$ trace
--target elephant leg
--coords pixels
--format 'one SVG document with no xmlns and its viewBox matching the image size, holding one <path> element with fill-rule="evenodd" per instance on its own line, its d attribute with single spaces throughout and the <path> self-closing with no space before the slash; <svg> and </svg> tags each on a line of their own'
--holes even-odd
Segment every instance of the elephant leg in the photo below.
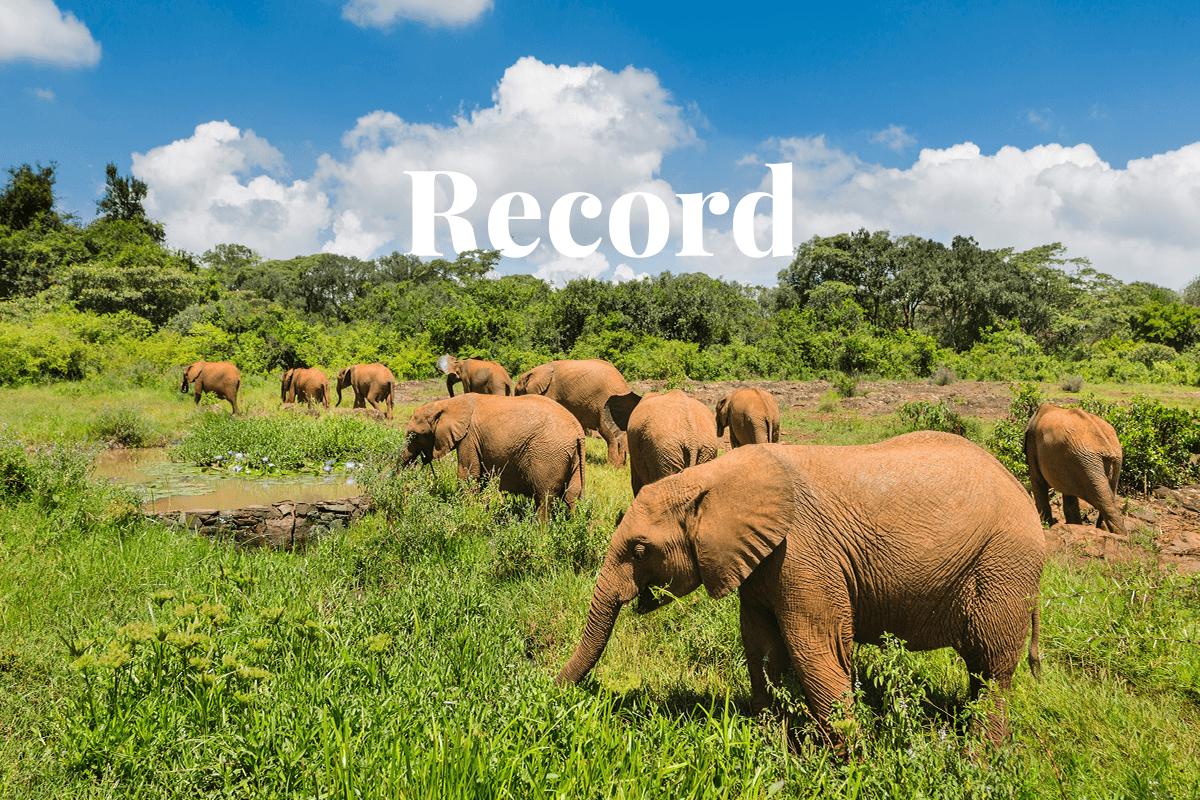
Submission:
<svg viewBox="0 0 1200 800">
<path fill-rule="evenodd" d="M 1042 521 L 1051 525 L 1055 524 L 1055 519 L 1052 512 L 1049 500 L 1050 486 L 1041 473 L 1034 458 L 1028 460 L 1031 489 L 1036 508 Z"/>
<path fill-rule="evenodd" d="M 731 427 L 729 431 L 730 447 L 732 449 L 739 447 L 742 443 L 735 433 L 733 428 Z"/>
<path fill-rule="evenodd" d="M 1065 520 L 1069 524 L 1082 524 L 1082 519 L 1080 510 L 1078 497 L 1073 495 L 1062 494 L 1062 503 Z"/>
<path fill-rule="evenodd" d="M 600 422 L 599 431 L 607 446 L 607 465 L 619 468 L 625 466 L 626 456 L 626 446 L 623 442 L 624 432 L 607 422 L 602 418 Z"/>
<path fill-rule="evenodd" d="M 1096 490 L 1097 497 L 1093 503 L 1098 513 L 1095 527 L 1102 528 L 1107 528 L 1110 532 L 1122 534 L 1126 533 L 1123 516 L 1117 502 L 1116 485 L 1119 481 L 1119 475 L 1120 465 L 1113 459 L 1105 459 L 1103 473 L 1096 476 Z"/>
<path fill-rule="evenodd" d="M 787 620 L 779 619 L 791 662 L 804 695 L 809 712 L 819 724 L 830 746 L 838 753 L 844 754 L 845 746 L 844 739 L 829 726 L 829 716 L 837 702 L 851 699 L 850 656 L 853 645 L 852 633 L 848 627 L 839 625 L 826 614 L 817 615 L 800 613 Z M 849 706 L 846 713 L 852 717 L 853 709 Z M 823 598 L 820 602 L 829 602 Z"/>
<path fill-rule="evenodd" d="M 740 624 L 743 646 L 750 678 L 753 713 L 757 716 L 764 710 L 773 708 L 769 692 L 771 686 L 778 686 L 783 673 L 789 665 L 787 647 L 772 611 L 751 605 L 743 600 L 740 606 Z"/>
<path fill-rule="evenodd" d="M 986 694 L 990 694 L 995 710 L 986 714 L 986 737 L 992 745 L 997 746 L 1007 737 L 1006 696 L 1010 688 L 1024 641 L 1024 636 L 1015 647 L 996 651 L 980 647 L 963 652 L 970 678 L 970 699 L 976 701 Z"/>
</svg>

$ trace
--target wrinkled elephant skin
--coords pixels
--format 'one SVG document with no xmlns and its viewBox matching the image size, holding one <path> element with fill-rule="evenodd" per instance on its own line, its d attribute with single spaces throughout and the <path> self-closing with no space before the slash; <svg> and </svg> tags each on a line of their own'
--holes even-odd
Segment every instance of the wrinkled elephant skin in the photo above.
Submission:
<svg viewBox="0 0 1200 800">
<path fill-rule="evenodd" d="M 616 530 L 597 580 L 581 641 L 558 677 L 558 684 L 578 683 L 601 657 L 621 606 L 637 598 L 639 612 L 647 612 L 703 585 L 714 599 L 739 590 L 741 632 L 755 713 L 771 706 L 768 684 L 777 685 L 784 669 L 793 668 L 811 713 L 825 726 L 834 703 L 849 694 L 853 643 L 878 643 L 886 632 L 903 639 L 912 651 L 952 647 L 966 660 L 972 697 L 994 680 L 997 712 L 988 718 L 988 736 L 997 743 L 1005 733 L 1004 701 L 1032 622 L 1029 655 L 1031 669 L 1037 666 L 1038 596 L 1045 544 L 1039 519 L 1026 491 L 993 456 L 960 436 L 923 431 L 864 446 L 747 445 L 643 488 Z"/>
<path fill-rule="evenodd" d="M 416 409 L 406 426 L 407 444 L 400 460 L 404 466 L 417 461 L 428 463 L 457 450 L 459 479 L 477 479 L 498 473 L 500 490 L 535 498 L 541 518 L 548 519 L 553 499 L 561 498 L 571 511 L 585 488 L 585 442 L 583 430 L 573 416 L 559 404 L 539 396 L 509 397 L 466 393 L 453 398 L 426 404 Z"/>
<path fill-rule="evenodd" d="M 603 410 L 611 397 L 624 395 L 631 399 L 639 397 L 632 393 L 628 384 L 617 369 L 609 362 L 599 359 L 585 360 L 560 360 L 541 365 L 521 374 L 514 384 L 514 395 L 542 395 L 559 403 L 572 413 L 585 430 L 598 430 L 607 445 L 609 465 L 619 467 L 624 465 L 626 456 L 625 426 L 604 415 Z"/>
<path fill-rule="evenodd" d="M 780 433 L 780 410 L 774 397 L 762 389 L 751 387 L 736 390 L 725 395 L 717 403 L 715 414 L 718 438 L 728 429 L 731 449 L 747 444 L 779 443 Z"/>
<path fill-rule="evenodd" d="M 1103 527 L 1114 533 L 1125 533 L 1124 518 L 1118 507 L 1117 494 L 1123 454 L 1115 429 L 1104 419 L 1078 408 L 1065 409 L 1049 404 L 1042 404 L 1026 426 L 1024 448 L 1034 500 L 1043 522 L 1054 523 L 1049 501 L 1050 488 L 1062 493 L 1064 515 L 1068 524 L 1082 524 L 1078 500 L 1082 498 L 1098 511 L 1096 527 Z"/>
<path fill-rule="evenodd" d="M 230 403 L 234 415 L 239 414 L 238 401 L 241 381 L 240 372 L 236 366 L 228 362 L 211 362 L 201 361 L 189 365 L 185 370 L 180 389 L 182 393 L 187 394 L 190 383 L 193 388 L 195 405 L 199 404 L 203 393 L 209 392 Z"/>
<path fill-rule="evenodd" d="M 633 494 L 636 498 L 644 486 L 693 466 L 711 461 L 717 457 L 718 441 L 713 413 L 702 403 L 677 389 L 667 393 L 652 393 L 645 395 L 631 413 L 628 420 L 628 454 Z"/>
<path fill-rule="evenodd" d="M 383 412 L 386 419 L 391 421 L 393 409 L 395 388 L 395 378 L 390 369 L 379 362 L 370 364 L 359 364 L 339 370 L 336 387 L 338 395 L 337 406 L 341 405 L 343 388 L 351 387 L 354 392 L 354 408 L 365 408 L 369 402 L 373 409 Z M 381 408 L 381 404 L 386 406 L 386 410 Z"/>
<path fill-rule="evenodd" d="M 464 392 L 508 396 L 513 396 L 513 383 L 507 371 L 500 363 L 471 358 L 459 359 L 447 354 L 438 359 L 437 366 L 446 376 L 446 385 L 450 398 L 454 397 L 454 385 L 461 382 Z"/>
<path fill-rule="evenodd" d="M 306 402 L 308 407 L 312 408 L 314 402 L 320 402 L 327 411 L 330 406 L 329 380 L 323 370 L 312 368 L 296 368 L 286 371 L 283 375 L 281 381 L 281 401 L 287 403 Z"/>
</svg>

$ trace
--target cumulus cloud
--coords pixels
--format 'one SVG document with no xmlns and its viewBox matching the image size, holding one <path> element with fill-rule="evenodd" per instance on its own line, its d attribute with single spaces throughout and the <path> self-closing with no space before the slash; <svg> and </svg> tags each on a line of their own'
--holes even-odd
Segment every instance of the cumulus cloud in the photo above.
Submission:
<svg viewBox="0 0 1200 800">
<path fill-rule="evenodd" d="M 901 152 L 917 143 L 916 139 L 907 133 L 905 127 L 892 124 L 887 128 L 876 133 L 869 137 L 871 141 L 883 144 L 890 149 L 896 152 Z"/>
<path fill-rule="evenodd" d="M 343 8 L 343 17 L 362 27 L 387 27 L 401 19 L 417 21 L 434 25 L 460 26 L 472 22 L 493 6 L 492 0 L 351 0 Z"/>
<path fill-rule="evenodd" d="M 542 222 L 525 228 L 536 231 L 523 239 L 519 222 L 511 228 L 521 243 L 545 233 L 545 222 L 554 201 L 569 191 L 588 191 L 598 196 L 607 210 L 621 194 L 641 190 L 661 197 L 671 211 L 673 224 L 678 225 L 678 207 L 672 186 L 657 177 L 665 153 L 696 141 L 696 135 L 653 72 L 630 67 L 615 73 L 596 65 L 553 66 L 527 56 L 508 68 L 493 94 L 493 105 L 459 117 L 449 126 L 409 123 L 391 112 L 377 111 L 363 117 L 343 138 L 344 158 L 321 157 L 315 180 L 337 196 L 337 226 L 349 212 L 356 218 L 344 236 L 339 229 L 328 249 L 364 257 L 385 241 L 407 250 L 410 236 L 412 183 L 405 171 L 444 170 L 464 173 L 475 181 L 480 195 L 465 218 L 472 222 L 480 246 L 487 246 L 487 213 L 493 201 L 507 192 L 524 191 L 538 199 Z M 607 234 L 607 214 L 592 222 L 576 216 L 572 231 L 581 244 Z M 435 207 L 447 209 L 450 199 L 442 197 Z M 644 225 L 645 216 L 635 214 L 634 223 Z"/>
<path fill-rule="evenodd" d="M 605 255 L 598 251 L 582 258 L 568 258 L 550 250 L 542 253 L 546 258 L 532 273 L 535 277 L 560 287 L 575 278 L 596 278 L 609 271 L 610 265 Z"/>
<path fill-rule="evenodd" d="M 289 184 L 275 178 L 286 169 L 281 153 L 251 131 L 243 132 L 226 121 L 199 124 L 192 136 L 133 156 L 133 174 L 149 186 L 145 204 L 148 215 L 165 223 L 171 244 L 200 253 L 216 244 L 236 242 L 251 247 L 268 257 L 285 258 L 317 252 L 320 248 L 319 233 L 331 223 L 328 197 L 307 181 L 297 180 Z M 350 236 L 353 220 L 342 219 L 342 228 Z"/>
<path fill-rule="evenodd" d="M 635 273 L 627 264 L 621 263 L 614 268 L 613 275 L 611 281 L 613 283 L 621 283 L 633 280 L 639 281 L 648 279 L 651 276 L 647 272 Z"/>
<path fill-rule="evenodd" d="M 94 67 L 101 59 L 101 45 L 96 42 L 85 24 L 69 11 L 63 13 L 52 0 L 0 0 L 0 63 L 12 61 L 31 61 L 65 67 Z"/>
<path fill-rule="evenodd" d="M 1096 268 L 1128 281 L 1147 280 L 1176 287 L 1195 274 L 1200 255 L 1200 143 L 1112 168 L 1088 145 L 1042 145 L 1023 150 L 1009 145 L 988 156 L 970 142 L 943 149 L 923 149 L 911 168 L 882 168 L 827 145 L 822 137 L 778 140 L 778 158 L 795 164 L 794 234 L 798 243 L 815 234 L 824 236 L 865 227 L 870 230 L 887 229 L 896 234 L 912 233 L 947 242 L 955 235 L 972 235 L 985 247 L 1013 246 L 1022 249 L 1057 241 L 1068 245 L 1070 255 L 1088 257 Z M 728 244 L 729 234 L 708 232 L 706 243 L 725 262 L 727 276 L 769 283 L 787 259 L 746 259 Z M 768 230 L 769 218 L 759 214 L 755 230 Z M 688 261 L 704 270 L 701 258 Z"/>
<path fill-rule="evenodd" d="M 30 88 L 26 90 L 26 92 L 37 99 L 52 103 L 56 98 L 56 94 L 51 89 L 45 88 Z"/>
</svg>

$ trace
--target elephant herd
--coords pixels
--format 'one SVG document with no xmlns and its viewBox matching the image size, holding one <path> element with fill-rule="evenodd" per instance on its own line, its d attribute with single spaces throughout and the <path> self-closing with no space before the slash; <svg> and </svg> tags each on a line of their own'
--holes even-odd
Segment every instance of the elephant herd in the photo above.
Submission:
<svg viewBox="0 0 1200 800">
<path fill-rule="evenodd" d="M 1028 424 L 1023 443 L 1034 497 L 994 456 L 961 436 L 921 430 L 867 446 L 780 446 L 780 409 L 771 394 L 743 387 L 720 398 L 714 411 L 680 390 L 638 396 L 612 364 L 602 360 L 560 360 L 534 367 L 513 381 L 500 363 L 446 356 L 438 360 L 450 397 L 420 406 L 408 421 L 401 464 L 428 463 L 456 450 L 460 478 L 496 475 L 502 490 L 533 497 L 544 520 L 557 497 L 572 511 L 585 488 L 585 430 L 595 430 L 606 441 L 609 465 L 629 465 L 634 499 L 615 530 L 595 585 L 580 642 L 556 679 L 558 684 L 577 684 L 599 662 L 621 607 L 636 600 L 641 615 L 702 587 L 716 600 L 737 589 L 740 600 L 740 627 L 755 713 L 771 707 L 770 689 L 790 667 L 811 711 L 835 744 L 841 742 L 827 721 L 835 703 L 850 693 L 852 645 L 880 642 L 885 633 L 899 637 L 912 651 L 953 647 L 967 663 L 973 700 L 991 685 L 997 694 L 986 724 L 987 737 L 996 744 L 1006 735 L 1004 702 L 1029 632 L 1028 663 L 1035 676 L 1039 670 L 1039 583 L 1045 555 L 1042 522 L 1052 522 L 1048 490 L 1060 490 L 1067 522 L 1078 523 L 1080 496 L 1099 511 L 1097 523 L 1115 531 L 1124 524 L 1116 500 L 1122 450 L 1111 425 L 1085 411 L 1042 405 Z M 393 378 L 385 366 L 352 366 L 338 373 L 338 390 L 353 385 L 356 404 L 386 402 L 390 419 Z M 198 363 L 188 368 L 182 390 L 213 391 L 235 406 L 239 378 L 233 365 Z M 283 380 L 286 398 L 328 403 L 328 382 L 318 370 L 296 370 Z M 718 440 L 728 428 L 731 451 L 718 457 Z"/>
<path fill-rule="evenodd" d="M 355 365 L 341 369 L 337 377 L 336 388 L 338 395 L 337 405 L 341 405 L 343 389 L 351 387 L 354 393 L 354 408 L 365 408 L 368 404 L 391 420 L 394 401 L 395 379 L 390 369 L 381 363 Z M 186 394 L 190 384 L 194 392 L 194 402 L 198 406 L 204 393 L 209 392 L 230 403 L 233 414 L 238 414 L 238 399 L 241 383 L 240 370 L 230 362 L 210 362 L 202 361 L 191 364 L 185 369 L 180 391 Z M 329 410 L 330 404 L 329 380 L 323 370 L 313 368 L 294 368 L 284 372 L 281 381 L 281 401 L 287 403 L 306 402 L 311 409 L 314 402 Z"/>
</svg>

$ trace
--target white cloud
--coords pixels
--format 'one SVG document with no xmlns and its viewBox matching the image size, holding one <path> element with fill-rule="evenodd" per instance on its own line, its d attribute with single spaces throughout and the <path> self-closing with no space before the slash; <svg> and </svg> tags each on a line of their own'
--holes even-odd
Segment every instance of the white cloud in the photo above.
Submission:
<svg viewBox="0 0 1200 800">
<path fill-rule="evenodd" d="M 56 94 L 51 89 L 45 88 L 31 88 L 26 90 L 27 93 L 36 98 L 48 102 L 53 102 L 56 98 Z"/>
<path fill-rule="evenodd" d="M 885 168 L 861 161 L 815 138 L 780 140 L 778 157 L 795 163 L 794 233 L 797 244 L 815 234 L 824 236 L 865 227 L 870 230 L 888 229 L 895 234 L 913 233 L 947 242 L 955 235 L 973 235 L 982 246 L 1027 248 L 1058 241 L 1068 246 L 1070 256 L 1087 256 L 1096 268 L 1128 281 L 1145 280 L 1178 287 L 1200 271 L 1200 142 L 1151 158 L 1131 160 L 1123 169 L 1110 167 L 1089 145 L 1043 145 L 1024 150 L 1008 146 L 989 156 L 969 142 L 942 149 L 925 149 L 908 169 Z M 770 283 L 787 259 L 747 259 L 729 245 L 729 234 L 709 232 L 705 242 L 729 276 Z M 695 259 L 688 262 L 713 274 L 722 271 Z M 759 214 L 756 227 L 768 228 L 767 218 Z"/>
<path fill-rule="evenodd" d="M 70 11 L 63 13 L 52 0 L 0 0 L 0 63 L 24 60 L 66 67 L 94 67 L 101 59 L 101 46 L 93 38 L 86 25 Z"/>
<path fill-rule="evenodd" d="M 133 156 L 133 175 L 146 182 L 149 189 L 145 203 L 147 213 L 165 224 L 171 244 L 199 253 L 219 243 L 241 243 L 269 257 L 286 258 L 320 251 L 319 233 L 331 223 L 327 197 L 308 181 L 296 180 L 289 185 L 259 171 L 279 175 L 284 166 L 282 154 L 251 131 L 243 132 L 229 123 L 216 121 L 199 125 L 192 136 Z M 342 222 L 348 232 L 351 223 Z"/>
<path fill-rule="evenodd" d="M 472 22 L 493 6 L 492 0 L 351 0 L 343 8 L 343 17 L 362 27 L 387 27 L 401 18 L 436 25 L 459 26 Z"/>
<path fill-rule="evenodd" d="M 611 279 L 611 283 L 621 283 L 633 280 L 638 281 L 645 280 L 650 277 L 649 273 L 644 272 L 636 273 L 626 263 L 621 263 L 614 268 L 613 275 Z"/>
<path fill-rule="evenodd" d="M 472 222 L 479 246 L 487 246 L 487 213 L 494 199 L 508 192 L 525 191 L 539 199 L 542 222 L 512 225 L 514 236 L 522 244 L 541 234 L 546 245 L 545 221 L 554 201 L 569 191 L 588 191 L 598 196 L 607 210 L 619 195 L 634 191 L 651 192 L 664 200 L 678 226 L 678 202 L 670 185 L 656 177 L 665 153 L 696 141 L 695 133 L 652 72 L 628 67 L 617 74 L 595 65 L 553 66 L 527 56 L 508 68 L 493 94 L 493 105 L 456 118 L 451 127 L 409 123 L 391 112 L 377 111 L 365 116 L 342 139 L 348 154 L 340 160 L 326 154 L 320 158 L 315 181 L 337 196 L 336 211 L 339 221 L 349 212 L 356 218 L 344 236 L 339 230 L 330 248 L 338 252 L 366 253 L 365 245 L 390 242 L 407 250 L 411 224 L 411 180 L 405 170 L 448 170 L 467 174 L 478 185 L 479 197 L 464 217 Z M 607 214 L 596 220 L 573 223 L 574 235 L 581 244 L 607 234 Z M 448 208 L 448 199 L 441 198 L 436 208 Z"/>
<path fill-rule="evenodd" d="M 872 135 L 870 141 L 883 144 L 890 149 L 896 152 L 900 152 L 917 144 L 917 140 L 906 132 L 905 127 L 892 124 L 887 128 Z"/>
<path fill-rule="evenodd" d="M 1052 125 L 1052 111 L 1048 108 L 1044 108 L 1040 110 L 1028 109 L 1026 113 L 1027 121 L 1042 131 L 1049 130 Z"/>
<path fill-rule="evenodd" d="M 570 258 L 562 256 L 553 251 L 543 252 L 547 260 L 538 265 L 536 270 L 531 274 L 540 279 L 560 287 L 575 278 L 596 278 L 609 270 L 610 266 L 604 254 L 597 251 L 583 258 Z"/>
</svg>

